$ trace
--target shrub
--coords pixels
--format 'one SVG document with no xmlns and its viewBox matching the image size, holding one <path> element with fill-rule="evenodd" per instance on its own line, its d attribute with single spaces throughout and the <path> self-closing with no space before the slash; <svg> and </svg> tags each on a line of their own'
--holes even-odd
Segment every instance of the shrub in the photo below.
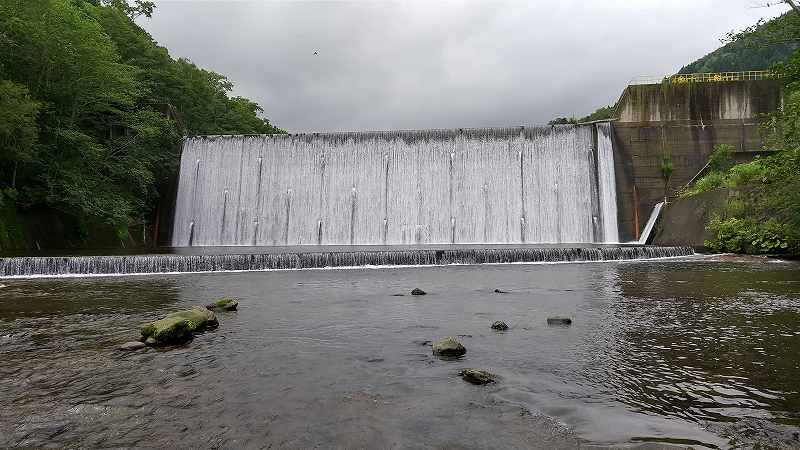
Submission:
<svg viewBox="0 0 800 450">
<path fill-rule="evenodd" d="M 759 158 L 749 163 L 735 165 L 729 169 L 726 185 L 732 188 L 750 184 L 754 182 L 759 181 L 766 175 L 764 166 Z"/>
<path fill-rule="evenodd" d="M 727 144 L 720 144 L 715 147 L 708 160 L 709 168 L 712 172 L 725 172 L 734 165 L 733 153 L 734 147 Z"/>
<path fill-rule="evenodd" d="M 725 187 L 726 183 L 726 177 L 723 173 L 714 171 L 706 175 L 695 182 L 694 186 L 686 189 L 680 193 L 680 197 L 685 198 L 701 193 L 714 191 Z"/>
<path fill-rule="evenodd" d="M 713 241 L 705 241 L 705 246 L 716 252 L 724 252 L 758 254 L 791 253 L 797 253 L 797 242 L 790 236 L 789 227 L 772 219 L 762 222 L 749 218 L 744 219 L 736 218 L 723 219 L 716 217 L 710 222 L 708 229 L 716 236 Z"/>
</svg>

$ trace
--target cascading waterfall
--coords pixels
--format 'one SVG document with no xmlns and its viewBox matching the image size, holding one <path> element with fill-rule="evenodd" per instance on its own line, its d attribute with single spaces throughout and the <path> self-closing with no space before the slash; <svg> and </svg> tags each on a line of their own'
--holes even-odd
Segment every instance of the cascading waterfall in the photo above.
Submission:
<svg viewBox="0 0 800 450">
<path fill-rule="evenodd" d="M 597 166 L 600 212 L 602 223 L 602 242 L 613 243 L 619 242 L 616 187 L 613 148 L 612 132 L 611 123 L 597 123 Z"/>
<path fill-rule="evenodd" d="M 190 138 L 184 142 L 173 232 L 172 246 L 265 245 L 372 245 L 473 243 L 575 243 L 614 242 L 618 241 L 613 156 L 609 125 L 596 125 L 483 129 L 337 133 L 267 136 L 214 136 Z"/>
<path fill-rule="evenodd" d="M 341 267 L 412 265 L 481 264 L 487 263 L 605 261 L 688 256 L 693 254 L 691 247 L 670 247 L 632 246 L 628 247 L 506 248 L 469 248 L 351 251 L 299 252 L 256 254 L 172 255 L 88 256 L 64 257 L 32 257 L 0 258 L 0 277 L 19 277 L 65 275 L 144 274 L 161 273 L 266 270 Z"/>
</svg>

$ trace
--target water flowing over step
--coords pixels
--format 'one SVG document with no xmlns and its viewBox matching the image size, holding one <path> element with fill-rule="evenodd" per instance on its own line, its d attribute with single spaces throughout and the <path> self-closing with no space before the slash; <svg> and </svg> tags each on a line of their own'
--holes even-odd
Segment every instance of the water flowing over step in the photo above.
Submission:
<svg viewBox="0 0 800 450">
<path fill-rule="evenodd" d="M 432 244 L 618 243 L 617 207 L 612 127 L 608 122 L 599 124 L 530 127 L 238 136 L 206 136 L 187 138 L 183 147 L 171 246 L 409 245 Z"/>
<path fill-rule="evenodd" d="M 628 246 L 624 247 L 511 248 L 481 248 L 413 250 L 300 252 L 257 254 L 177 255 L 88 256 L 66 257 L 34 257 L 0 258 L 0 277 L 54 276 L 59 275 L 99 275 L 268 270 L 374 266 L 510 263 L 561 262 L 630 260 L 686 256 L 693 255 L 693 250 L 689 247 Z"/>
</svg>

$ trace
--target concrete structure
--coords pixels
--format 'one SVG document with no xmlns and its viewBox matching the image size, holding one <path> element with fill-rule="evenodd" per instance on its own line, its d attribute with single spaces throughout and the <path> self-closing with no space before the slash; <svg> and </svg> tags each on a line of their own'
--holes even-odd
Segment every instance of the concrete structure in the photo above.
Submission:
<svg viewBox="0 0 800 450">
<path fill-rule="evenodd" d="M 654 205 L 665 198 L 665 188 L 662 173 L 662 162 L 665 156 L 670 156 L 674 169 L 667 191 L 671 196 L 705 167 L 709 155 L 717 144 L 730 144 L 735 148 L 737 160 L 748 160 L 763 150 L 763 138 L 760 125 L 766 115 L 777 110 L 782 100 L 782 86 L 779 80 L 759 80 L 679 83 L 667 82 L 658 84 L 632 85 L 626 88 L 617 104 L 618 120 L 614 121 L 614 141 L 620 237 L 622 241 L 636 240 Z"/>
</svg>

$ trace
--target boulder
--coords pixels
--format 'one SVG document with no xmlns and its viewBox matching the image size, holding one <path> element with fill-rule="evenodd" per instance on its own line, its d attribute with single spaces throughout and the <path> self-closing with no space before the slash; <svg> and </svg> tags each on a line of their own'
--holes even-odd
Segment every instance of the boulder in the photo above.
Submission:
<svg viewBox="0 0 800 450">
<path fill-rule="evenodd" d="M 465 347 L 457 340 L 453 337 L 445 337 L 438 340 L 432 344 L 432 352 L 436 355 L 450 357 L 458 357 L 464 355 L 466 351 Z"/>
<path fill-rule="evenodd" d="M 162 345 L 186 342 L 192 338 L 194 332 L 215 328 L 218 324 L 215 314 L 204 307 L 196 306 L 191 309 L 177 312 L 169 314 L 164 318 L 145 325 L 141 331 L 142 336 L 146 342 L 149 337 L 155 341 L 155 345 Z"/>
<path fill-rule="evenodd" d="M 133 351 L 141 349 L 146 347 L 146 344 L 142 342 L 138 341 L 131 341 L 123 344 L 118 347 L 118 350 L 125 351 Z"/>
<path fill-rule="evenodd" d="M 491 373 L 483 370 L 471 368 L 467 368 L 462 370 L 459 374 L 464 380 L 472 384 L 481 385 L 495 382 L 494 377 Z"/>
<path fill-rule="evenodd" d="M 500 331 L 504 331 L 509 329 L 509 327 L 505 322 L 501 321 L 495 321 L 491 326 L 492 329 Z"/>
<path fill-rule="evenodd" d="M 572 319 L 568 317 L 565 317 L 557 316 L 555 317 L 551 317 L 547 318 L 547 321 L 548 325 L 566 326 L 571 325 L 572 321 Z"/>
<path fill-rule="evenodd" d="M 411 295 L 419 296 L 421 295 L 425 295 L 428 294 L 424 291 L 418 288 L 414 288 L 411 292 Z"/>
<path fill-rule="evenodd" d="M 216 310 L 227 311 L 236 311 L 238 307 L 238 301 L 234 299 L 228 298 L 224 298 L 213 303 L 206 306 L 207 309 L 212 311 Z"/>
</svg>

